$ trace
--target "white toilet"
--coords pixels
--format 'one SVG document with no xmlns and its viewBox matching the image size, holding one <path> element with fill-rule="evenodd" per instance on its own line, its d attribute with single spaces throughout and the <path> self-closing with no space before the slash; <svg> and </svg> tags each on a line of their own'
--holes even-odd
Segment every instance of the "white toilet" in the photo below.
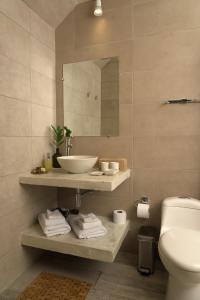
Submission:
<svg viewBox="0 0 200 300">
<path fill-rule="evenodd" d="M 169 273 L 169 277 L 166 300 L 200 300 L 200 201 L 196 199 L 190 198 L 172 197 L 164 200 L 162 207 L 161 230 L 158 248 L 161 260 Z"/>
</svg>

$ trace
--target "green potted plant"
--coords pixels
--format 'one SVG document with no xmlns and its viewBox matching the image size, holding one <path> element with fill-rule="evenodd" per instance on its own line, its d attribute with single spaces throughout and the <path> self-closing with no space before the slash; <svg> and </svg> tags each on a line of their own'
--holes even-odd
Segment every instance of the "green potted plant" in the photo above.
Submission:
<svg viewBox="0 0 200 300">
<path fill-rule="evenodd" d="M 52 142 L 55 146 L 56 148 L 56 152 L 53 154 L 52 159 L 52 166 L 55 168 L 60 168 L 60 166 L 57 160 L 57 157 L 62 156 L 59 150 L 59 147 L 63 144 L 64 140 L 64 129 L 59 126 L 54 127 L 56 126 L 51 125 L 50 130 L 51 128 L 51 132 Z"/>
</svg>

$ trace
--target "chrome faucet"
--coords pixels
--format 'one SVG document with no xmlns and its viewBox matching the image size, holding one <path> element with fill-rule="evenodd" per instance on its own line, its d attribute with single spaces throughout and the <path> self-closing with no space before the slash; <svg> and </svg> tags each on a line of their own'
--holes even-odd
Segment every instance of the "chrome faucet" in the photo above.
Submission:
<svg viewBox="0 0 200 300">
<path fill-rule="evenodd" d="M 69 156 L 70 156 L 70 151 L 72 148 L 72 144 L 71 139 L 73 138 L 69 137 L 66 137 L 66 155 Z"/>
</svg>

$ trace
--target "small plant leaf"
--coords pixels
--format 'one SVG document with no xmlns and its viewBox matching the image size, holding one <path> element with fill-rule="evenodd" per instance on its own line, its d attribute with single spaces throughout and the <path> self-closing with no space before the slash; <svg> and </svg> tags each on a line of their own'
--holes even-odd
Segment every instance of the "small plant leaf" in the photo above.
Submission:
<svg viewBox="0 0 200 300">
<path fill-rule="evenodd" d="M 72 132 L 72 130 L 71 130 L 66 126 L 64 126 L 65 134 L 66 137 L 70 137 Z"/>
<path fill-rule="evenodd" d="M 56 126 L 51 125 L 52 132 L 52 136 L 53 142 L 56 146 L 57 147 L 61 145 L 64 141 L 64 129 L 59 126 L 55 127 Z"/>
</svg>

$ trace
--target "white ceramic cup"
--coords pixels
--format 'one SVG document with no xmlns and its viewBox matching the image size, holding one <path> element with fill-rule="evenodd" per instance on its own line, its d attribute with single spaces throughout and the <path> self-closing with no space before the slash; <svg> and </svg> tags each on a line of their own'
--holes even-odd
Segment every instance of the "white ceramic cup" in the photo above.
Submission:
<svg viewBox="0 0 200 300">
<path fill-rule="evenodd" d="M 119 171 L 119 162 L 110 162 L 109 165 L 110 169 Z"/>
<path fill-rule="evenodd" d="M 101 162 L 101 171 L 103 172 L 108 170 L 109 168 L 109 162 Z"/>
</svg>

